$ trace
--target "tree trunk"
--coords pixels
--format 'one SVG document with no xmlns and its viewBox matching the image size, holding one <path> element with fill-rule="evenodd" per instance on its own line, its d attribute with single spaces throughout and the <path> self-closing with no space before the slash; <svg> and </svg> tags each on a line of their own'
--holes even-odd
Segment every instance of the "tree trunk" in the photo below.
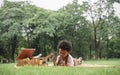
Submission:
<svg viewBox="0 0 120 75">
<path fill-rule="evenodd" d="M 102 53 L 101 55 L 102 51 L 101 52 L 102 49 L 100 47 L 99 52 L 99 57 L 101 60 L 102 57 Z"/>
<path fill-rule="evenodd" d="M 102 53 L 101 49 L 102 50 L 100 47 L 101 41 L 99 37 L 99 41 L 97 43 L 97 49 L 99 50 L 98 53 L 98 58 L 102 59 L 100 58 L 102 58 L 101 52 Z"/>
<path fill-rule="evenodd" d="M 7 49 L 8 53 L 7 51 L 7 57 L 9 63 L 11 59 L 11 50 L 10 43 L 6 46 L 9 47 Z"/>
<path fill-rule="evenodd" d="M 105 58 L 108 59 L 108 45 L 109 39 L 107 37 L 107 46 Z"/>
<path fill-rule="evenodd" d="M 56 53 L 57 49 L 57 37 L 54 33 L 53 42 L 54 40 L 54 50 Z"/>
<path fill-rule="evenodd" d="M 17 45 L 17 41 L 16 43 L 17 39 L 17 36 L 15 34 L 12 41 L 12 46 L 11 44 L 12 48 L 12 54 L 11 58 L 12 56 L 12 61 L 15 62 L 15 57 L 14 59 L 15 52 Z"/>
<path fill-rule="evenodd" d="M 100 58 L 98 57 L 98 53 L 97 42 L 96 32 L 96 28 L 94 24 L 94 40 L 95 52 L 95 59 L 96 59 Z"/>
<path fill-rule="evenodd" d="M 90 60 L 92 56 L 91 52 L 91 49 L 92 47 L 90 43 L 89 47 L 90 53 Z"/>
</svg>

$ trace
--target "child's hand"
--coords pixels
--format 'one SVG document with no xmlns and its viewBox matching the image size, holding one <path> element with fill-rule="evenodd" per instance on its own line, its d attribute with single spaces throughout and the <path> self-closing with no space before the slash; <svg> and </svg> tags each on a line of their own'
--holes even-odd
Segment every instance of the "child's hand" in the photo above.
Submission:
<svg viewBox="0 0 120 75">
<path fill-rule="evenodd" d="M 56 62 L 56 57 L 54 55 L 52 58 L 53 63 L 54 62 Z"/>
</svg>

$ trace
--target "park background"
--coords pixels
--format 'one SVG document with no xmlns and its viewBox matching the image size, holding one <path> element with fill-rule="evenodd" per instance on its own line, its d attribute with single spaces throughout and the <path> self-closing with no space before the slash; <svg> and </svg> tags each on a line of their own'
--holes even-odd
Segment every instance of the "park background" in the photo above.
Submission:
<svg viewBox="0 0 120 75">
<path fill-rule="evenodd" d="M 0 0 L 0 75 L 68 75 L 120 75 L 120 13 L 115 11 L 120 11 L 119 6 L 117 9 L 113 6 L 117 4 L 119 5 L 120 1 L 118 0 L 86 0 L 82 0 L 82 3 L 79 3 L 80 0 L 73 0 L 69 3 L 63 6 L 56 10 L 47 9 L 34 5 L 34 2 L 33 2 L 29 0 L 20 0 L 14 1 L 16 0 Z M 37 66 L 27 65 L 20 67 L 16 66 L 16 60 L 15 60 L 22 48 L 34 48 L 35 50 L 34 56 L 40 53 L 42 53 L 42 57 L 43 57 L 50 53 L 54 53 L 54 50 L 58 52 L 57 47 L 58 41 L 65 39 L 71 41 L 73 46 L 72 52 L 72 56 L 76 58 L 81 57 L 83 58 L 82 64 L 78 66 L 70 67 L 55 66 L 51 66 L 49 65 L 53 63 L 50 61 L 48 65 L 44 66 Z M 96 2 L 91 2 L 94 1 Z"/>
<path fill-rule="evenodd" d="M 77 2 L 80 0 L 74 0 L 66 5 L 57 10 L 52 10 L 43 8 L 33 5 L 31 1 L 28 0 L 24 1 L 15 1 L 3 0 L 3 3 L 1 4 L 0 11 L 0 60 L 5 59 L 9 61 L 7 62 L 15 62 L 15 59 L 21 50 L 21 48 L 35 48 L 36 50 L 34 54 L 35 55 L 42 53 L 43 57 L 50 53 L 54 53 L 52 52 L 57 51 L 57 45 L 60 40 L 66 39 L 72 42 L 73 47 L 71 55 L 76 58 L 81 57 L 85 60 L 96 59 L 101 59 L 120 58 L 120 18 L 119 16 L 115 14 L 115 8 L 112 6 L 116 3 L 120 4 L 120 0 L 100 0 L 95 2 L 91 2 L 90 0 L 86 1 L 82 1 L 84 2 L 80 4 Z"/>
</svg>

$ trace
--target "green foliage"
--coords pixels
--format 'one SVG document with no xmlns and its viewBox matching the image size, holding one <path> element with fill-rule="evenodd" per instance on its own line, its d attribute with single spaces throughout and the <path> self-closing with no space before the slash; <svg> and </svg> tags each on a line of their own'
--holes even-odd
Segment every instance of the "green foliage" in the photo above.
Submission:
<svg viewBox="0 0 120 75">
<path fill-rule="evenodd" d="M 120 0 L 107 0 L 110 1 L 112 3 L 116 2 L 120 3 Z"/>
<path fill-rule="evenodd" d="M 120 58 L 120 44 L 119 46 L 120 42 L 120 38 L 114 38 L 110 40 L 109 47 L 110 47 L 109 52 L 109 57 L 112 58 L 110 57 L 115 57 Z"/>
<path fill-rule="evenodd" d="M 4 0 L 4 4 L 0 9 L 0 55 L 10 60 L 10 59 L 14 60 L 15 56 L 17 56 L 21 48 L 35 48 L 36 50 L 35 54 L 34 55 L 41 53 L 45 56 L 49 53 L 53 52 L 53 51 L 57 50 L 57 45 L 60 40 L 65 39 L 66 39 L 72 42 L 73 48 L 72 54 L 74 57 L 78 57 L 82 56 L 84 60 L 85 59 L 90 59 L 95 57 L 95 49 L 99 50 L 98 51 L 98 55 L 100 58 L 104 58 L 107 54 L 109 57 L 119 57 L 119 43 L 117 42 L 119 37 L 120 37 L 120 19 L 116 16 L 115 18 L 114 13 L 113 4 L 106 0 L 101 0 L 94 3 L 92 5 L 90 1 L 86 2 L 84 0 L 83 4 L 79 4 L 77 0 L 73 0 L 73 2 L 68 4 L 65 6 L 56 11 L 48 10 L 32 5 L 27 1 L 23 2 L 13 2 L 5 0 Z M 117 39 L 116 41 L 108 38 L 111 37 Z M 95 38 L 94 36 L 96 36 L 96 40 Z"/>
</svg>

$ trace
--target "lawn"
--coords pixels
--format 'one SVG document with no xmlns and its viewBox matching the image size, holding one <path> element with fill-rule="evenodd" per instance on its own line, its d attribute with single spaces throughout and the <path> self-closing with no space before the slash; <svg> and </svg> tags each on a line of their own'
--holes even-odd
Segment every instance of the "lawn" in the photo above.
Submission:
<svg viewBox="0 0 120 75">
<path fill-rule="evenodd" d="M 18 67 L 14 66 L 16 65 L 16 63 L 2 64 L 0 64 L 0 75 L 120 75 L 120 59 L 113 59 L 111 60 L 97 60 L 83 61 L 83 65 L 86 64 L 90 64 L 95 65 L 93 64 L 104 65 L 113 65 L 110 67 L 66 67 L 50 66 L 28 66 Z"/>
</svg>

